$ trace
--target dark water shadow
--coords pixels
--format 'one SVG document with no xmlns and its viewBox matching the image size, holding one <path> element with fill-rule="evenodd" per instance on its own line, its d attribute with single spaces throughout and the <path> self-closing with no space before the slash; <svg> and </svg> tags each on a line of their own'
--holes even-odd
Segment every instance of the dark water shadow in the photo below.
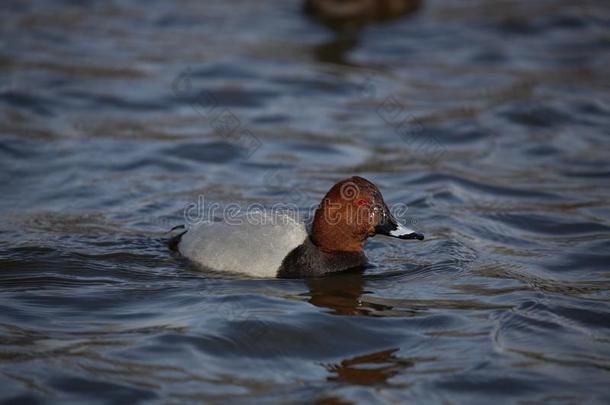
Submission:
<svg viewBox="0 0 610 405">
<path fill-rule="evenodd" d="M 397 348 L 385 350 L 343 360 L 338 364 L 331 364 L 324 367 L 333 374 L 327 380 L 357 385 L 373 385 L 386 384 L 390 378 L 396 375 L 402 370 L 413 367 L 416 363 L 411 360 L 405 359 L 396 356 Z"/>
<path fill-rule="evenodd" d="M 358 35 L 346 34 L 342 34 L 340 33 L 330 41 L 317 45 L 312 50 L 317 61 L 350 67 L 356 67 L 359 65 L 350 62 L 347 56 L 351 51 L 357 47 L 360 41 Z"/>
<path fill-rule="evenodd" d="M 423 4 L 423 0 L 383 0 L 375 1 L 349 0 L 345 1 L 329 0 L 305 0 L 303 9 L 304 13 L 312 19 L 333 31 L 335 35 L 332 40 L 318 45 L 313 48 L 314 57 L 321 62 L 354 67 L 358 66 L 348 60 L 347 55 L 359 45 L 361 33 L 365 27 L 372 24 L 392 22 L 411 15 L 419 10 Z"/>
<path fill-rule="evenodd" d="M 423 0 L 379 0 L 375 1 L 357 0 L 305 0 L 303 9 L 304 13 L 308 15 L 323 25 L 337 32 L 356 32 L 371 24 L 391 22 L 412 14 L 422 7 Z"/>
<path fill-rule="evenodd" d="M 358 271 L 317 278 L 307 279 L 306 283 L 309 290 L 309 302 L 318 307 L 331 309 L 333 314 L 340 315 L 366 315 L 368 311 L 360 307 L 360 301 L 361 295 L 366 292 L 363 290 L 364 282 L 362 271 Z"/>
</svg>

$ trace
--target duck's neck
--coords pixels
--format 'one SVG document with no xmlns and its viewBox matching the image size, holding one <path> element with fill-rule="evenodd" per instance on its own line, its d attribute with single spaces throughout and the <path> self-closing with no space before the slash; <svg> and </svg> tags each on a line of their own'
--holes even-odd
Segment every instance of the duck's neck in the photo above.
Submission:
<svg viewBox="0 0 610 405">
<path fill-rule="evenodd" d="M 310 238 L 313 244 L 320 250 L 327 253 L 363 253 L 364 241 L 355 240 L 348 229 L 343 229 L 339 226 L 335 226 L 331 229 L 327 228 L 316 228 L 314 224 Z"/>
<path fill-rule="evenodd" d="M 364 242 L 364 238 L 356 237 L 351 226 L 341 221 L 330 223 L 326 220 L 331 216 L 324 214 L 323 209 L 317 209 L 311 229 L 311 234 L 310 238 L 313 244 L 320 250 L 327 253 L 363 253 Z"/>
</svg>

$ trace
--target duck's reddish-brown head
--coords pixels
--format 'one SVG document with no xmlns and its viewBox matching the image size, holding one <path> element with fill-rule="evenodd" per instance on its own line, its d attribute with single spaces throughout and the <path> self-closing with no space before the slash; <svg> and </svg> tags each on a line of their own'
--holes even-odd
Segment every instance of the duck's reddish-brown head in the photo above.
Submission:
<svg viewBox="0 0 610 405">
<path fill-rule="evenodd" d="M 334 185 L 325 196 L 315 213 L 311 236 L 312 242 L 322 250 L 328 252 L 362 252 L 365 240 L 369 237 L 379 234 L 390 236 L 402 239 L 416 239 L 423 240 L 424 236 L 398 223 L 386 205 L 378 188 L 372 183 L 361 177 L 355 176 L 344 180 Z"/>
</svg>

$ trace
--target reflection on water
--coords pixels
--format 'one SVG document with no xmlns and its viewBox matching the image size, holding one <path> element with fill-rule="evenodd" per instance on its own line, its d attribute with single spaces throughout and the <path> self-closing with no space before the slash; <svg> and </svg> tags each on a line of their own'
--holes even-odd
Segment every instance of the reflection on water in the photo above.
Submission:
<svg viewBox="0 0 610 405">
<path fill-rule="evenodd" d="M 338 315 L 365 315 L 368 313 L 366 309 L 361 307 L 361 296 L 363 292 L 364 279 L 360 272 L 349 272 L 328 277 L 309 279 L 305 281 L 309 290 L 309 302 L 314 305 L 323 308 L 328 308 Z"/>
<path fill-rule="evenodd" d="M 386 22 L 397 20 L 417 11 L 422 4 L 422 0 L 380 0 L 376 1 L 360 0 L 304 0 L 304 11 L 323 24 L 337 31 L 356 31 L 361 29 L 368 24 Z"/>
<path fill-rule="evenodd" d="M 395 353 L 399 349 L 392 349 L 343 360 L 339 365 L 327 366 L 328 370 L 335 375 L 329 378 L 330 381 L 337 381 L 359 385 L 376 385 L 385 383 L 402 369 L 410 368 L 415 364 L 408 360 L 402 360 L 396 357 Z"/>
<path fill-rule="evenodd" d="M 17 402 L 217 402 L 229 400 L 256 402 L 490 402 L 608 402 L 610 303 L 608 269 L 610 240 L 608 55 L 609 12 L 607 1 L 427 1 L 418 9 L 386 22 L 364 20 L 344 30 L 302 12 L 303 1 L 253 1 L 105 2 L 50 2 L 35 0 L 3 3 L 0 50 L 0 399 Z M 358 174 L 378 184 L 387 203 L 409 207 L 397 216 L 428 236 L 420 245 L 375 237 L 366 245 L 370 264 L 364 271 L 307 280 L 260 280 L 202 270 L 166 250 L 164 232 L 183 221 L 184 210 L 203 201 L 226 207 L 233 203 L 292 204 L 305 214 L 338 179 Z"/>
<path fill-rule="evenodd" d="M 356 35 L 350 34 L 340 34 L 331 40 L 331 41 L 315 46 L 314 50 L 314 54 L 317 60 L 323 63 L 329 63 L 350 66 L 351 64 L 346 57 L 358 44 L 359 40 Z"/>
</svg>

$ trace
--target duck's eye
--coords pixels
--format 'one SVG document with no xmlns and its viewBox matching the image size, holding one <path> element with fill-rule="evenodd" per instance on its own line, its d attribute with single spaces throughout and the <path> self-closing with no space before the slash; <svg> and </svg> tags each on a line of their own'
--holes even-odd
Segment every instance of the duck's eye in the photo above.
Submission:
<svg viewBox="0 0 610 405">
<path fill-rule="evenodd" d="M 370 205 L 369 204 L 369 202 L 367 200 L 363 199 L 358 199 L 360 200 L 356 200 L 358 201 L 356 202 L 358 206 Z"/>
</svg>

